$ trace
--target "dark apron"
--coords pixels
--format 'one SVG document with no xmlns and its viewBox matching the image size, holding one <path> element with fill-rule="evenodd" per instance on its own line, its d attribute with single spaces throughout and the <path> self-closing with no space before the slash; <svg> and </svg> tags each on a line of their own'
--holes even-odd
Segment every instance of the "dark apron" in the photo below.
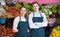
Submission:
<svg viewBox="0 0 60 37">
<path fill-rule="evenodd" d="M 45 37 L 45 35 L 44 28 L 42 26 L 41 28 L 35 29 L 31 29 L 31 37 Z M 33 23 L 36 22 L 43 22 L 43 18 L 41 14 L 40 13 L 41 17 L 34 17 L 34 13 L 33 15 L 33 19 L 32 17 Z"/>
<path fill-rule="evenodd" d="M 28 21 L 24 22 L 25 21 L 20 21 L 17 28 L 18 30 L 17 34 L 16 32 L 16 37 L 29 37 L 28 28 Z"/>
</svg>

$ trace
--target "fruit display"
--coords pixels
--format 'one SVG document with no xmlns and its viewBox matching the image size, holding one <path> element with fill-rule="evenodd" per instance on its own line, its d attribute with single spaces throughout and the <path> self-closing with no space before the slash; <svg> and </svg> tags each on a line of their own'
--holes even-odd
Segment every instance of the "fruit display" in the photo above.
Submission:
<svg viewBox="0 0 60 37">
<path fill-rule="evenodd" d="M 14 5 L 15 6 L 10 5 L 8 6 L 7 4 L 5 5 L 0 5 L 0 18 L 6 18 L 7 19 L 5 23 L 7 24 L 3 24 L 7 27 L 5 29 L 3 25 L 2 26 L 0 22 L 0 35 L 3 36 L 7 36 L 14 37 L 16 35 L 14 34 L 16 33 L 12 32 L 12 28 L 10 27 L 13 27 L 13 22 L 14 18 L 20 15 L 20 11 L 19 13 L 20 9 L 20 7 L 25 6 L 27 9 L 28 14 L 31 14 L 29 13 L 33 12 L 32 5 L 31 3 L 21 2 L 23 3 L 20 2 L 19 4 L 19 2 Z M 53 14 L 51 13 L 56 13 L 60 11 L 60 3 L 59 5 L 53 4 L 49 4 L 51 5 L 46 4 L 47 5 L 43 6 L 45 4 L 42 4 L 38 6 L 40 7 L 39 10 L 41 12 L 42 12 L 46 13 L 46 17 L 49 18 L 49 15 Z M 49 37 L 60 37 L 60 26 L 55 26 L 57 27 L 54 27 Z M 6 0 L 6 4 L 7 3 L 10 4 L 12 2 L 9 2 L 13 0 Z M 60 18 L 58 18 L 57 17 L 56 22 L 59 22 L 60 24 Z M 59 16 L 58 14 L 57 16 Z M 51 24 L 51 26 L 52 26 L 52 25 Z"/>
<path fill-rule="evenodd" d="M 0 5 L 0 12 L 5 12 L 5 11 L 2 5 Z"/>
<path fill-rule="evenodd" d="M 0 17 L 1 18 L 11 18 L 16 17 L 12 15 L 14 14 L 7 12 L 4 13 L 3 11 L 2 13 L 0 13 L 1 14 Z"/>
<path fill-rule="evenodd" d="M 1 29 L 2 25 L 0 25 L 0 34 L 1 36 L 5 36 L 14 37 L 15 35 L 15 33 L 13 33 L 12 28 L 2 28 Z"/>
<path fill-rule="evenodd" d="M 58 18 L 57 17 L 56 22 L 60 23 L 60 18 Z"/>
<path fill-rule="evenodd" d="M 14 7 L 15 8 L 20 8 L 21 7 L 21 3 L 17 3 Z"/>
<path fill-rule="evenodd" d="M 60 37 L 60 26 L 56 26 L 55 29 L 54 27 L 49 37 Z"/>
<path fill-rule="evenodd" d="M 53 5 L 51 9 L 51 11 L 55 13 L 56 11 L 57 13 L 57 5 Z"/>
<path fill-rule="evenodd" d="M 33 11 L 31 4 L 27 3 L 23 3 L 25 7 L 28 7 L 26 8 L 30 11 Z"/>
<path fill-rule="evenodd" d="M 12 15 L 14 14 L 7 12 L 9 13 L 4 14 L 7 16 L 4 17 L 8 18 L 11 18 L 16 17 Z"/>
<path fill-rule="evenodd" d="M 0 13 L 0 17 L 3 15 L 1 11 Z"/>
<path fill-rule="evenodd" d="M 18 11 L 11 6 L 8 8 L 8 12 L 12 13 L 14 17 L 15 16 L 19 16 L 20 15 L 19 11 Z"/>
<path fill-rule="evenodd" d="M 7 5 L 3 5 L 4 10 L 7 11 L 8 10 L 8 6 Z"/>
</svg>

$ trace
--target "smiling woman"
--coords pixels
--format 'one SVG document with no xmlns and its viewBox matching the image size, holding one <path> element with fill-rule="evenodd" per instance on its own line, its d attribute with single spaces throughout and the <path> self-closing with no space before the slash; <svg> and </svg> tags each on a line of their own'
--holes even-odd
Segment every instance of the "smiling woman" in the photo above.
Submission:
<svg viewBox="0 0 60 37">
<path fill-rule="evenodd" d="M 21 15 L 15 18 L 13 24 L 13 32 L 17 32 L 16 35 L 16 37 L 29 37 L 28 29 L 29 31 L 28 27 L 29 28 L 28 24 L 27 15 L 27 11 L 26 7 L 22 6 L 20 9 L 20 13 Z"/>
</svg>

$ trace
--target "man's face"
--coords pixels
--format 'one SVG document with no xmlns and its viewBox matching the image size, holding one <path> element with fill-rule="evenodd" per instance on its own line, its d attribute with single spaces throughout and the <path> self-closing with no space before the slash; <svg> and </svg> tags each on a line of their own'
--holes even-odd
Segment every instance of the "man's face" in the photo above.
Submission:
<svg viewBox="0 0 60 37">
<path fill-rule="evenodd" d="M 33 7 L 32 5 L 34 11 L 39 10 L 39 6 L 36 2 L 34 5 L 33 3 Z"/>
</svg>

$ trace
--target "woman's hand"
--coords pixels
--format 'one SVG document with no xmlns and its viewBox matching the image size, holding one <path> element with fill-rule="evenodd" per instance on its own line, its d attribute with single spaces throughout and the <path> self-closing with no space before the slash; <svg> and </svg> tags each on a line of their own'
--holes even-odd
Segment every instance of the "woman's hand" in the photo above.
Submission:
<svg viewBox="0 0 60 37">
<path fill-rule="evenodd" d="M 13 29 L 13 32 L 18 32 L 18 29 Z"/>
<path fill-rule="evenodd" d="M 30 29 L 28 29 L 28 32 L 30 32 Z"/>
</svg>

